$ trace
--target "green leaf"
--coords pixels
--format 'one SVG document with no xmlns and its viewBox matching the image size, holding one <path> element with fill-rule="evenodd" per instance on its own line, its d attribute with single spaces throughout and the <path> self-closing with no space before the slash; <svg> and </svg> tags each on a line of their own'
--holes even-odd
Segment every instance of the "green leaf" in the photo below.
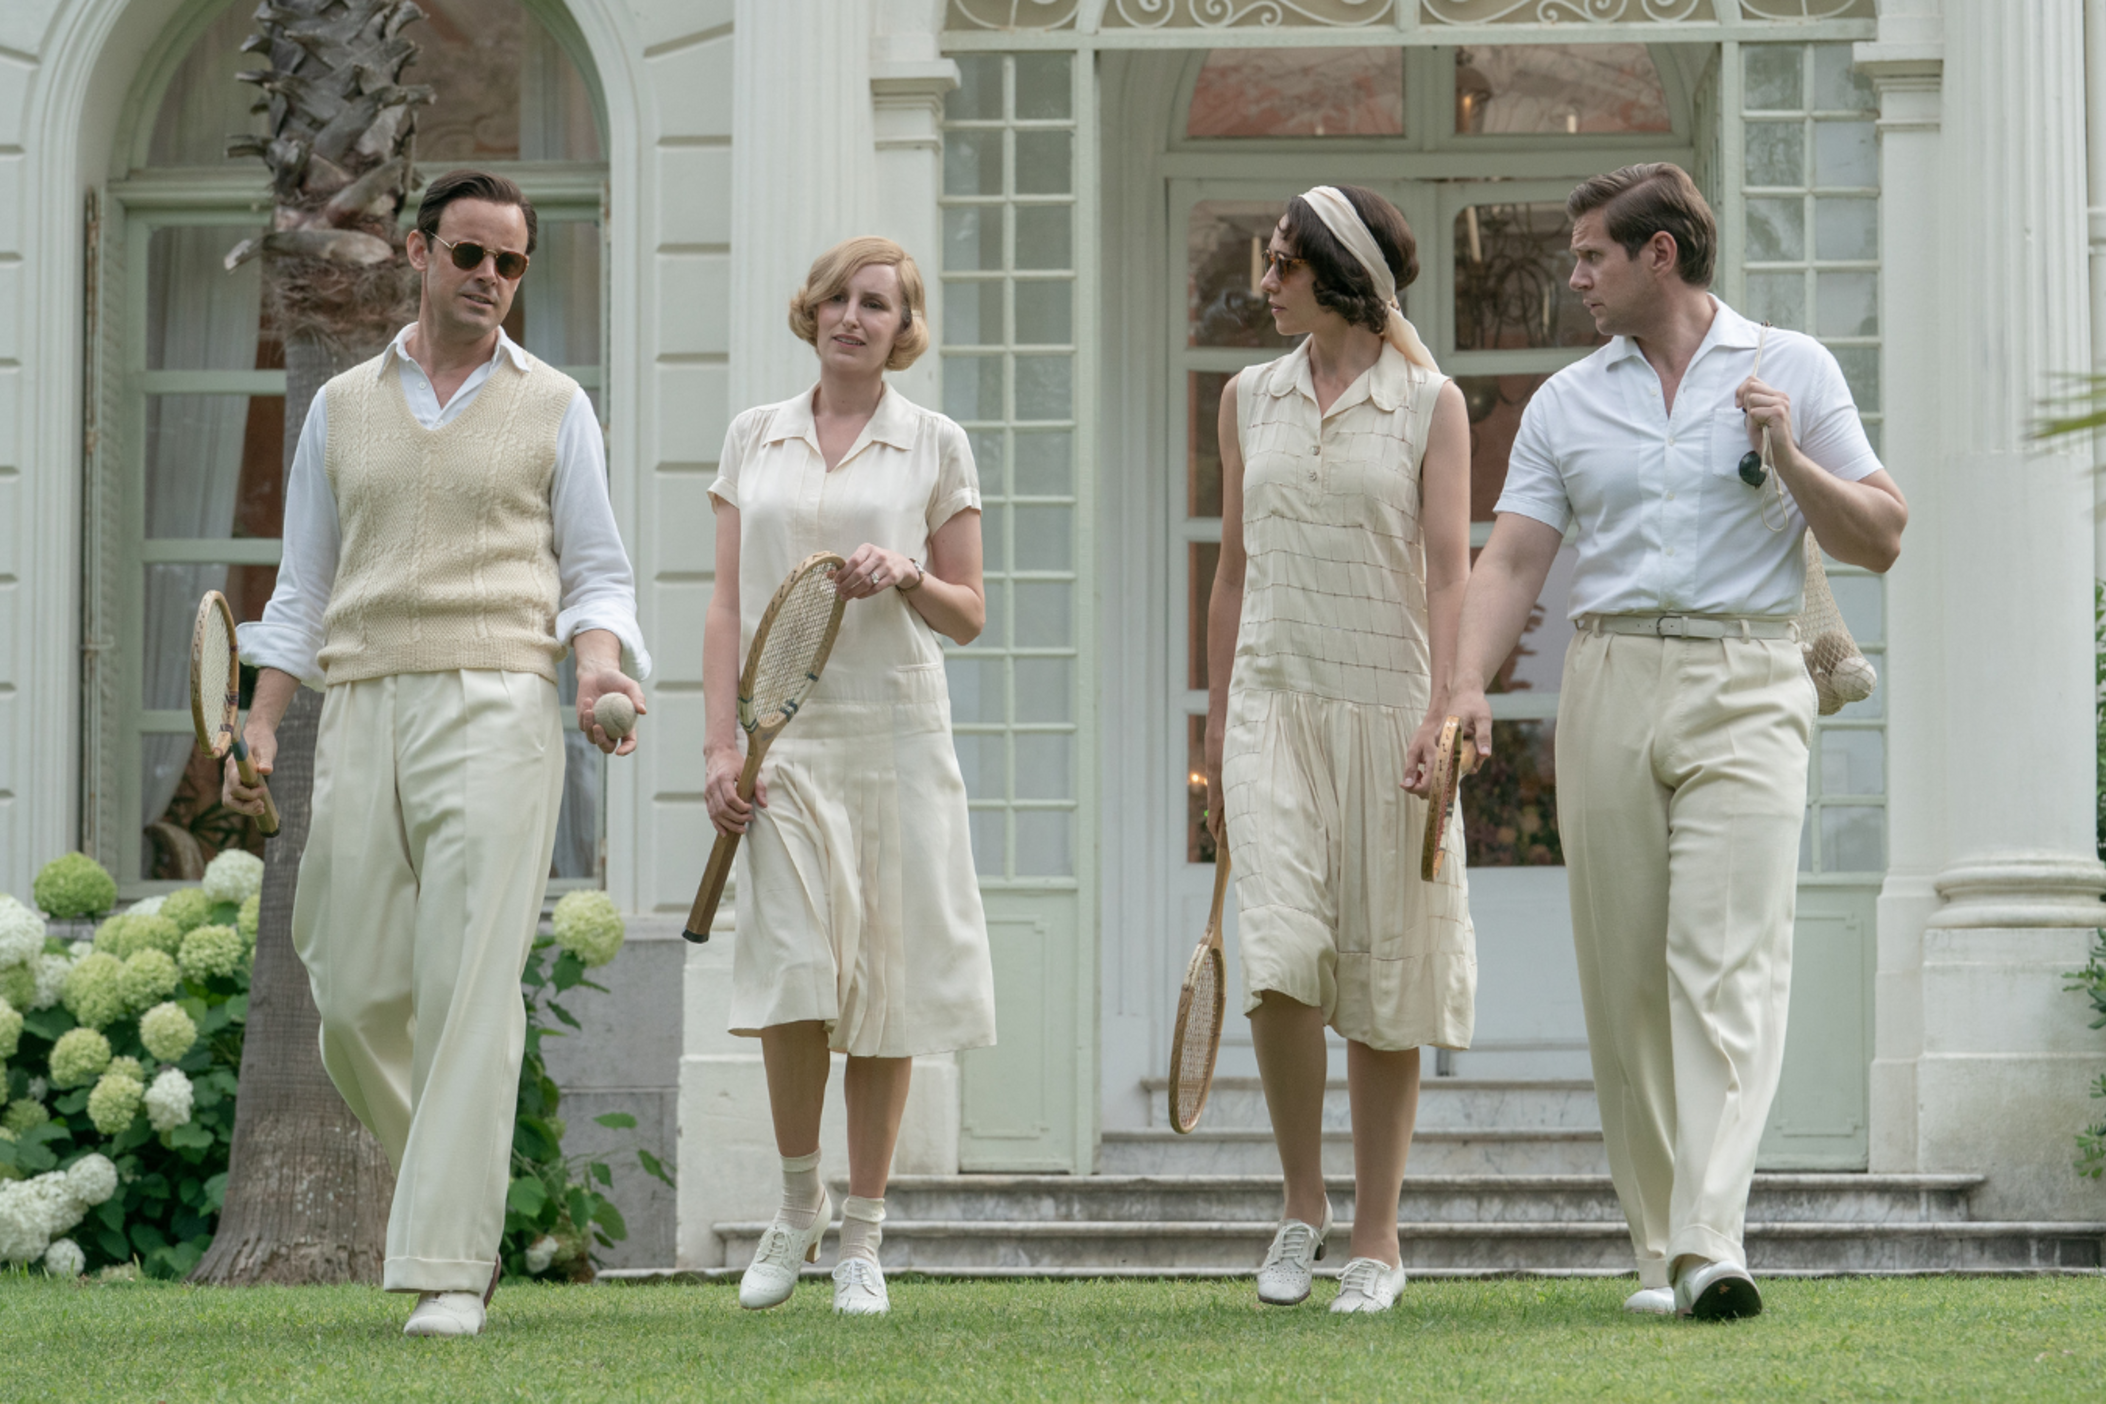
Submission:
<svg viewBox="0 0 2106 1404">
<path fill-rule="evenodd" d="M 626 1112 L 610 1112 L 593 1118 L 598 1125 L 614 1129 L 634 1129 L 638 1124 L 634 1115 Z"/>
<path fill-rule="evenodd" d="M 239 994 L 229 998 L 221 1007 L 226 1011 L 227 1018 L 234 1023 L 245 1024 L 248 1011 L 249 997 L 245 994 Z"/>
<path fill-rule="evenodd" d="M 131 1226 L 130 1233 L 131 1241 L 142 1254 L 152 1254 L 155 1250 L 167 1246 L 167 1240 L 159 1228 L 151 1223 L 136 1222 Z"/>
<path fill-rule="evenodd" d="M 109 1230 L 121 1230 L 123 1225 L 123 1205 L 120 1197 L 114 1196 L 96 1208 L 96 1216 Z"/>
<path fill-rule="evenodd" d="M 592 1213 L 592 1222 L 602 1227 L 615 1240 L 625 1240 L 627 1236 L 625 1221 L 617 1208 L 611 1200 L 601 1198 Z"/>
<path fill-rule="evenodd" d="M 76 1022 L 71 1014 L 59 1005 L 47 1010 L 22 1011 L 23 1027 L 25 1032 L 54 1043 L 67 1032 L 76 1027 Z"/>
<path fill-rule="evenodd" d="M 540 1181 L 532 1176 L 513 1179 L 507 1194 L 507 1204 L 510 1209 L 527 1216 L 537 1215 L 548 1201 L 548 1195 Z"/>
<path fill-rule="evenodd" d="M 582 1024 L 563 1007 L 551 1000 L 548 1006 L 551 1012 L 569 1028 L 582 1030 Z"/>
<path fill-rule="evenodd" d="M 670 1188 L 677 1188 L 675 1182 L 657 1157 L 647 1150 L 639 1148 L 637 1153 L 640 1164 L 644 1170 Z"/>
<path fill-rule="evenodd" d="M 611 1172 L 608 1166 L 601 1162 L 590 1162 L 587 1167 L 590 1177 L 609 1189 L 612 1188 Z"/>
<path fill-rule="evenodd" d="M 177 1126 L 167 1133 L 167 1142 L 171 1147 L 209 1149 L 215 1142 L 215 1137 L 208 1131 L 192 1122 Z"/>
<path fill-rule="evenodd" d="M 107 1229 L 97 1235 L 96 1242 L 106 1256 L 117 1263 L 128 1260 L 131 1254 L 130 1247 L 121 1233 L 113 1229 Z"/>
<path fill-rule="evenodd" d="M 572 988 L 585 979 L 585 966 L 574 953 L 566 951 L 556 961 L 553 977 L 555 986 L 559 992 Z"/>
<path fill-rule="evenodd" d="M 228 1175 L 225 1171 L 211 1177 L 205 1181 L 205 1206 L 209 1212 L 218 1213 L 223 1207 Z"/>
</svg>

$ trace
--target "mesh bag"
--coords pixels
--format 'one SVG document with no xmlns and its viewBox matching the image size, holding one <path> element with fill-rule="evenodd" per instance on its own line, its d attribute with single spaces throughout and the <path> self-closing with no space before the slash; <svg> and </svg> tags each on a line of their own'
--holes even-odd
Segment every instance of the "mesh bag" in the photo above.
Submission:
<svg viewBox="0 0 2106 1404">
<path fill-rule="evenodd" d="M 1804 533 L 1805 573 L 1804 607 L 1796 619 L 1803 656 L 1817 691 L 1819 714 L 1832 715 L 1847 704 L 1869 698 L 1877 684 L 1877 673 L 1858 647 L 1841 614 L 1828 583 L 1821 552 L 1811 530 Z"/>
</svg>

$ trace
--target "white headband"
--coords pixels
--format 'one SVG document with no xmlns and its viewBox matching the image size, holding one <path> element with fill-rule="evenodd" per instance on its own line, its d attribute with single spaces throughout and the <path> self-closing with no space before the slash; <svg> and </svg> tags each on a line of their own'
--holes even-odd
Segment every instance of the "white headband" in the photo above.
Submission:
<svg viewBox="0 0 2106 1404">
<path fill-rule="evenodd" d="M 1359 261 L 1372 280 L 1379 299 L 1388 305 L 1389 311 L 1383 337 L 1412 363 L 1439 374 L 1436 362 L 1411 323 L 1404 316 L 1398 303 L 1395 280 L 1375 240 L 1353 205 L 1337 188 L 1322 184 L 1305 192 L 1302 197 L 1328 228 Z"/>
</svg>

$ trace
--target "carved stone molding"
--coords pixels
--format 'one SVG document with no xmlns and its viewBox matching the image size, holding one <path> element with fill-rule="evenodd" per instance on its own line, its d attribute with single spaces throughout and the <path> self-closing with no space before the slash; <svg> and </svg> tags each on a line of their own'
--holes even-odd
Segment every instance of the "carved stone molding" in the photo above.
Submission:
<svg viewBox="0 0 2106 1404">
<path fill-rule="evenodd" d="M 2106 863 L 2076 857 L 2024 854 L 1986 858 L 1949 867 L 1936 878 L 1935 887 L 1945 904 L 1929 918 L 1928 926 L 1939 928 L 1996 928 L 2095 927 L 2106 923 L 2106 904 L 2099 899 L 2106 890 Z"/>
</svg>

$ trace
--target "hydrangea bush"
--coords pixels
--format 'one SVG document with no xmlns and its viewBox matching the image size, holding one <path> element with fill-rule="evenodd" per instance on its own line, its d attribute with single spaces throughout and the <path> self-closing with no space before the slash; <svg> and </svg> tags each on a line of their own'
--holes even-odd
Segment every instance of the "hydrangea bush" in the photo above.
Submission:
<svg viewBox="0 0 2106 1404">
<path fill-rule="evenodd" d="M 0 898 L 0 1048 L 0 1111 L 0 1263 L 36 1263 L 62 1277 L 134 1259 L 152 1276 L 181 1277 L 195 1265 L 212 1238 L 224 1191 L 253 945 L 239 934 L 242 911 L 260 887 L 261 863 L 237 851 L 214 859 L 203 886 L 149 901 L 105 920 L 90 941 L 69 944 L 48 936 L 40 920 L 11 898 Z M 56 918 L 94 914 L 113 905 L 115 886 L 70 854 L 40 873 L 33 890 L 38 906 Z M 188 944 L 208 931 L 198 955 L 186 960 Z"/>
</svg>

